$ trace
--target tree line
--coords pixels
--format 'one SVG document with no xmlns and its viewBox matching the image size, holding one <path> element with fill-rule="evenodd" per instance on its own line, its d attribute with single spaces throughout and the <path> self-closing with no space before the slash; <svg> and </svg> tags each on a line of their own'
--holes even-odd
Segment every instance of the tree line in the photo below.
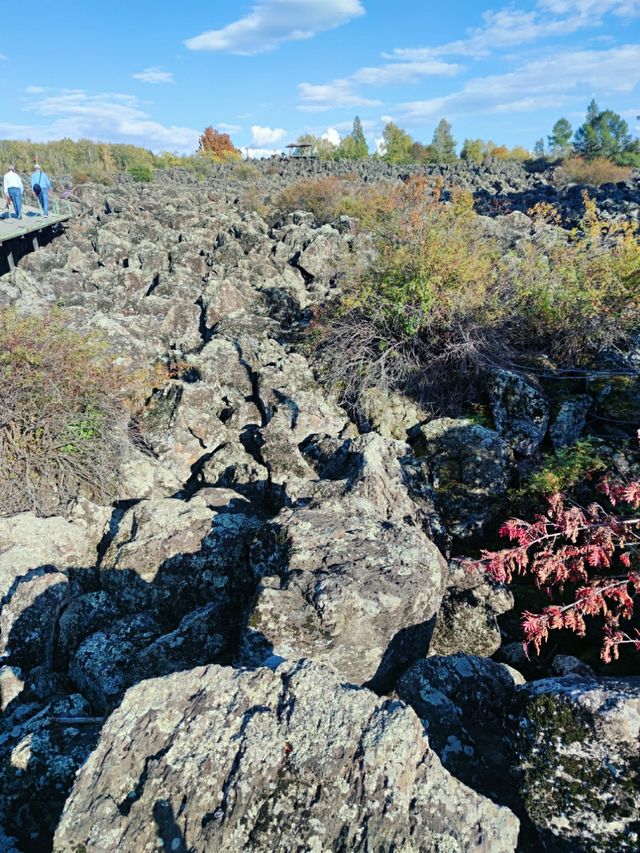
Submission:
<svg viewBox="0 0 640 853">
<path fill-rule="evenodd" d="M 496 144 L 491 140 L 465 138 L 458 155 L 458 144 L 454 137 L 451 123 L 443 118 L 438 124 L 429 144 L 421 143 L 393 122 L 386 123 L 378 150 L 372 154 L 369 150 L 360 118 L 356 116 L 353 123 L 353 130 L 336 145 L 325 137 L 303 134 L 296 141 L 302 146 L 310 146 L 314 155 L 323 160 L 357 160 L 371 157 L 397 164 L 422 163 L 450 163 L 460 159 L 480 164 L 489 158 L 522 161 L 534 158 L 564 159 L 575 154 L 589 161 L 598 158 L 605 158 L 621 166 L 640 167 L 640 140 L 633 140 L 627 123 L 620 115 L 609 109 L 601 110 L 593 99 L 588 107 L 584 123 L 575 131 L 567 118 L 560 118 L 554 125 L 545 145 L 544 137 L 538 140 L 531 151 L 523 146 L 508 147 Z"/>
</svg>

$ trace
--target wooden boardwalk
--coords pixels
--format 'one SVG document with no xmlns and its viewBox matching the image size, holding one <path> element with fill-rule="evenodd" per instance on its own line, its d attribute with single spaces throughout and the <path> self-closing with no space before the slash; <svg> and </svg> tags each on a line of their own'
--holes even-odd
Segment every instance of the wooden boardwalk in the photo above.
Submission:
<svg viewBox="0 0 640 853">
<path fill-rule="evenodd" d="M 27 235 L 32 235 L 37 241 L 37 232 L 56 224 L 69 220 L 73 214 L 70 203 L 64 201 L 50 200 L 49 218 L 42 217 L 40 206 L 26 198 L 22 213 L 22 220 L 18 220 L 13 217 L 13 208 L 10 204 L 9 212 L 4 210 L 4 204 L 0 200 L 0 244 Z"/>
</svg>

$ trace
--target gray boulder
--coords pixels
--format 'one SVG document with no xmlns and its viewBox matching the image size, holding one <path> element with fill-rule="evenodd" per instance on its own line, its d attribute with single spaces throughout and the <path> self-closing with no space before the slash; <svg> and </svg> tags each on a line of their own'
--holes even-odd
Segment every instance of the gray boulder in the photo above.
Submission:
<svg viewBox="0 0 640 853">
<path fill-rule="evenodd" d="M 13 705 L 10 713 L 5 713 L 0 722 L 0 825 L 8 835 L 17 839 L 17 849 L 24 851 L 46 850 L 64 803 L 79 767 L 84 763 L 95 743 L 101 721 L 92 719 L 89 705 L 82 696 L 76 694 L 58 700 L 43 707 L 36 704 Z M 0 846 L 4 853 L 8 848 Z"/>
<path fill-rule="evenodd" d="M 82 583 L 86 576 L 93 576 L 97 559 L 97 547 L 111 514 L 111 509 L 98 507 L 81 500 L 69 518 L 56 517 L 40 518 L 29 512 L 7 519 L 0 519 L 0 657 L 27 668 L 51 661 L 56 623 L 62 608 L 71 597 L 72 587 Z"/>
<path fill-rule="evenodd" d="M 513 595 L 506 586 L 493 582 L 482 569 L 470 569 L 465 564 L 454 560 L 450 563 L 446 591 L 438 616 L 429 654 L 450 655 L 461 652 L 482 657 L 490 657 L 501 647 L 502 638 L 496 617 L 513 609 L 514 602 Z"/>
<path fill-rule="evenodd" d="M 537 830 L 540 846 L 548 851 L 596 853 L 636 851 L 640 848 L 640 800 L 638 796 L 640 757 L 640 678 L 586 678 L 570 675 L 533 682 L 517 690 L 510 714 L 512 737 L 511 747 L 514 755 L 517 782 L 527 813 Z"/>
<path fill-rule="evenodd" d="M 488 391 L 491 402 L 494 422 L 498 432 L 506 438 L 516 452 L 525 456 L 531 456 L 543 441 L 549 425 L 550 416 L 548 402 L 537 388 L 520 375 L 509 371 L 499 370 L 494 373 L 489 382 Z"/>
<path fill-rule="evenodd" d="M 223 503 L 215 510 L 203 499 L 196 496 L 189 502 L 171 499 L 142 501 L 125 514 L 100 566 L 101 587 L 111 594 L 125 612 L 134 613 L 148 609 L 157 611 L 166 624 L 173 627 L 181 616 L 205 604 L 215 602 L 228 608 L 230 620 L 241 608 L 241 600 L 250 588 L 247 564 L 250 544 L 261 523 L 252 513 L 249 505 L 238 494 L 238 502 L 247 511 L 235 511 L 233 499 L 227 490 L 221 490 Z"/>
<path fill-rule="evenodd" d="M 78 848 L 116 850 L 126 853 L 149 849 L 238 851 L 332 850 L 465 851 L 500 853 L 515 850 L 519 823 L 509 810 L 496 806 L 451 777 L 430 749 L 418 718 L 400 702 L 386 700 L 347 684 L 330 669 L 306 661 L 273 670 L 237 671 L 212 666 L 142 683 L 131 689 L 104 727 L 99 745 L 78 775 L 56 832 L 53 848 L 56 853 Z"/>
<path fill-rule="evenodd" d="M 446 565 L 439 551 L 423 530 L 418 508 L 408 496 L 399 459 L 409 448 L 398 442 L 386 442 L 374 433 L 345 444 L 323 471 L 332 478 L 310 486 L 309 498 L 293 508 L 285 508 L 267 527 L 253 555 L 254 572 L 262 579 L 249 620 L 250 631 L 244 651 L 255 665 L 272 653 L 287 659 L 306 657 L 327 661 L 347 679 L 358 684 L 372 680 L 385 685 L 396 669 L 426 653 L 436 613 L 441 602 Z M 263 642 L 256 646 L 256 633 Z"/>
<path fill-rule="evenodd" d="M 582 434 L 586 424 L 587 414 L 593 403 L 593 399 L 587 395 L 580 395 L 563 401 L 560 406 L 549 429 L 549 434 L 555 449 L 571 446 L 575 444 Z"/>
<path fill-rule="evenodd" d="M 431 745 L 447 768 L 465 783 L 500 802 L 516 805 L 508 775 L 505 770 L 508 765 L 508 742 L 504 736 L 504 718 L 517 685 L 525 681 L 517 671 L 489 659 L 459 653 L 451 656 L 435 656 L 414 663 L 398 682 L 397 689 L 398 695 L 413 708 L 423 721 Z"/>
<path fill-rule="evenodd" d="M 425 474 L 434 489 L 443 521 L 450 534 L 458 539 L 469 539 L 482 533 L 501 511 L 501 498 L 507 492 L 513 469 L 513 456 L 508 443 L 495 432 L 468 419 L 440 418 L 423 425 L 411 433 Z"/>
</svg>

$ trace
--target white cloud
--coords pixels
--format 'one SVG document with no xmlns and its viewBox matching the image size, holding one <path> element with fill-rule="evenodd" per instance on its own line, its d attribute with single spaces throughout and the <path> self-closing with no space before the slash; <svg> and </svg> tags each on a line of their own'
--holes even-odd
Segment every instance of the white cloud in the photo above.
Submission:
<svg viewBox="0 0 640 853">
<path fill-rule="evenodd" d="M 220 29 L 208 31 L 186 41 L 186 46 L 192 50 L 222 51 L 244 55 L 252 55 L 272 50 L 285 42 L 311 38 L 320 32 L 336 28 L 365 13 L 362 0 L 259 0 L 252 5 L 250 14 Z"/>
<path fill-rule="evenodd" d="M 220 122 L 215 125 L 216 129 L 223 132 L 230 133 L 237 133 L 241 131 L 242 127 L 236 124 L 231 124 Z"/>
<path fill-rule="evenodd" d="M 385 86 L 409 84 L 419 82 L 422 78 L 432 76 L 454 76 L 463 70 L 463 66 L 446 62 L 438 58 L 418 61 L 386 63 L 379 66 L 364 67 L 357 70 L 347 78 L 337 79 L 324 84 L 299 83 L 298 90 L 302 103 L 298 108 L 303 111 L 318 111 L 341 107 L 380 106 L 382 101 L 365 97 L 357 92 L 357 86 Z"/>
<path fill-rule="evenodd" d="M 585 28 L 598 26 L 608 13 L 623 17 L 632 17 L 640 14 L 640 0 L 538 0 L 535 9 L 531 11 L 520 10 L 511 6 L 496 10 L 489 10 L 483 13 L 483 26 L 471 30 L 468 37 L 441 45 L 430 47 L 396 49 L 390 53 L 382 54 L 385 58 L 410 61 L 427 61 L 443 56 L 465 56 L 480 58 L 501 49 L 508 49 L 545 38 L 572 34 Z"/>
<path fill-rule="evenodd" d="M 48 120 L 28 125 L 0 124 L 0 136 L 12 138 L 28 138 L 43 141 L 65 138 L 88 138 L 94 140 L 131 143 L 157 150 L 192 152 L 197 146 L 199 134 L 197 130 L 172 125 L 168 126 L 156 121 L 143 109 L 136 98 L 127 94 L 109 93 L 91 95 L 81 90 L 67 90 L 59 91 L 47 90 L 43 93 L 30 93 L 34 96 L 26 102 L 25 111 Z"/>
<path fill-rule="evenodd" d="M 286 131 L 281 128 L 274 129 L 257 125 L 251 126 L 252 140 L 255 146 L 262 147 L 273 144 L 286 136 Z"/>
<path fill-rule="evenodd" d="M 136 73 L 132 75 L 133 78 L 149 84 L 155 84 L 174 83 L 173 73 L 165 71 L 158 67 L 149 67 L 140 72 Z"/>
<path fill-rule="evenodd" d="M 378 100 L 366 98 L 356 93 L 350 80 L 345 79 L 317 85 L 306 83 L 299 84 L 298 88 L 299 94 L 303 102 L 298 108 L 304 111 L 321 111 L 341 107 L 380 106 L 382 102 Z"/>
<path fill-rule="evenodd" d="M 340 144 L 341 138 L 340 134 L 336 128 L 331 127 L 326 130 L 322 135 L 321 138 L 328 141 L 336 146 Z"/>
<path fill-rule="evenodd" d="M 244 147 L 242 150 L 249 159 L 262 159 L 281 154 L 283 149 L 276 149 L 253 147 Z"/>
<path fill-rule="evenodd" d="M 640 80 L 640 45 L 630 44 L 602 51 L 575 51 L 559 52 L 526 63 L 510 73 L 474 78 L 458 91 L 442 97 L 406 103 L 400 106 L 401 119 L 422 121 L 446 114 L 450 118 L 461 115 L 495 113 L 521 112 L 561 106 L 578 93 L 584 94 L 585 106 L 590 97 L 632 92 Z"/>
</svg>

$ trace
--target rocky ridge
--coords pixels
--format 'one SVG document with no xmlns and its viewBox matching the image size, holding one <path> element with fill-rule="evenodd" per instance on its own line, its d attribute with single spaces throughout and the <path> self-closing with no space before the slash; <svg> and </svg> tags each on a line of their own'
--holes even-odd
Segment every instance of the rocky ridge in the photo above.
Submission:
<svg viewBox="0 0 640 853">
<path fill-rule="evenodd" d="M 256 850 L 515 851 L 520 821 L 543 849 L 602 850 L 637 831 L 637 815 L 624 792 L 638 773 L 637 686 L 633 680 L 598 680 L 591 674 L 572 674 L 527 685 L 511 668 L 488 659 L 502 642 L 495 617 L 513 606 L 509 593 L 447 561 L 451 539 L 476 536 L 495 516 L 496 497 L 507 488 L 515 453 L 527 455 L 556 424 L 536 389 L 506 373 L 495 377 L 494 403 L 499 431 L 448 418 L 420 425 L 404 410 L 389 424 L 370 411 L 364 435 L 319 384 L 298 340 L 314 309 L 335 294 L 344 273 L 367 260 L 370 242 L 348 219 L 323 226 L 301 211 L 268 223 L 247 206 L 241 178 L 222 168 L 209 184 L 190 183 L 179 173 L 144 188 L 122 179 L 112 188 L 80 187 L 75 194 L 78 215 L 59 238 L 0 279 L 0 303 L 34 313 L 61 304 L 76 327 L 100 330 L 121 363 L 170 363 L 173 376 L 150 397 L 121 458 L 120 487 L 111 507 L 78 500 L 68 516 L 40 519 L 29 513 L 0 521 L 0 697 L 0 845 L 22 851 Z M 440 169 L 477 192 L 539 198 L 546 178 L 506 165 L 497 170 Z M 262 193 L 270 195 L 293 179 L 326 173 L 325 164 L 289 162 L 257 165 Z M 561 780 L 540 790 L 544 743 L 567 744 L 555 754 L 558 781 L 571 769 L 576 786 L 588 772 L 594 803 L 567 796 Z M 611 195 L 615 216 L 639 209 L 637 184 Z M 513 214 L 493 220 L 505 239 L 521 239 L 528 225 Z M 395 180 L 413 171 L 373 163 L 361 178 Z M 608 726 L 626 737 L 608 740 L 610 776 L 594 772 Z M 590 755 L 588 767 L 575 762 L 571 743 Z M 599 822 L 591 811 L 606 801 L 608 820 Z M 616 707 L 588 698 L 605 693 Z"/>
</svg>

